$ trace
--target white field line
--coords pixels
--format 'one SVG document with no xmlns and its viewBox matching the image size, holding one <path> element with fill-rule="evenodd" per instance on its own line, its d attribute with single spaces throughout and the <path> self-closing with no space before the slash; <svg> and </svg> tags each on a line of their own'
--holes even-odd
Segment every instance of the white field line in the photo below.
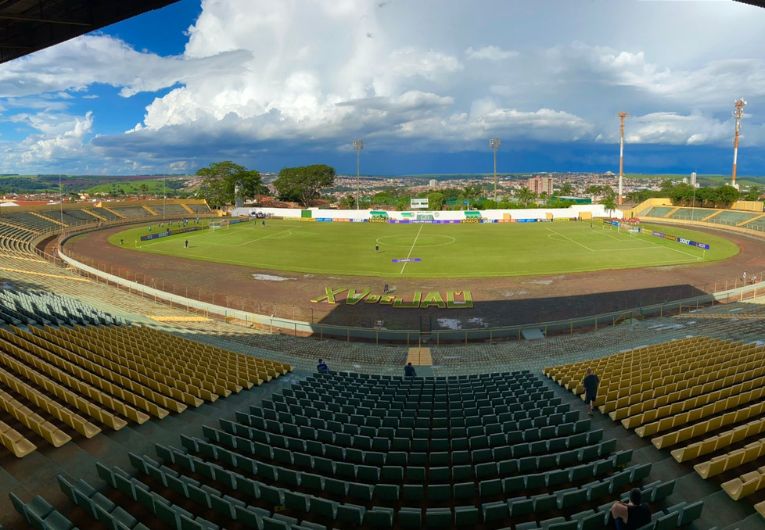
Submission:
<svg viewBox="0 0 765 530">
<path fill-rule="evenodd" d="M 425 224 L 420 224 L 420 227 L 413 242 L 408 254 L 406 258 L 409 259 L 415 246 L 421 232 L 424 225 Z M 408 263 L 408 260 L 406 263 L 405 261 L 400 272 L 400 275 L 403 275 L 405 268 Z"/>
<path fill-rule="evenodd" d="M 584 248 L 590 252 L 594 252 L 594 249 L 592 249 L 581 243 L 565 235 L 557 232 L 547 227 L 546 228 L 547 230 L 567 240 Z"/>
</svg>

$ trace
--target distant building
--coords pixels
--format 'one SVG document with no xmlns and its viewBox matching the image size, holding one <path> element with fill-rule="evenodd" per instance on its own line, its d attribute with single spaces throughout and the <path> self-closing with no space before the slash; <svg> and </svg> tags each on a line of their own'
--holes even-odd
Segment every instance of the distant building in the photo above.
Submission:
<svg viewBox="0 0 765 530">
<path fill-rule="evenodd" d="M 696 186 L 697 188 L 697 176 L 696 172 L 692 172 L 691 174 L 690 181 L 690 185 L 695 188 Z"/>
<path fill-rule="evenodd" d="M 435 179 L 430 179 L 429 182 L 429 186 L 430 188 L 434 188 L 437 187 L 437 180 Z"/>
<path fill-rule="evenodd" d="M 545 193 L 548 195 L 553 195 L 553 178 L 546 176 L 534 176 L 536 177 L 529 178 L 527 182 L 527 188 L 533 192 L 538 195 Z"/>
</svg>

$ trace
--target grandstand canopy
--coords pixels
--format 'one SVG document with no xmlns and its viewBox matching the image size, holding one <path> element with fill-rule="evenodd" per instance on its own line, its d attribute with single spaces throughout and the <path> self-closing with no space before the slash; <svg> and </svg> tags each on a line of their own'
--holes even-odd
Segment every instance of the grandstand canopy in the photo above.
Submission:
<svg viewBox="0 0 765 530">
<path fill-rule="evenodd" d="M 745 3 L 756 6 L 765 8 L 765 0 L 737 0 L 738 2 Z"/>
<path fill-rule="evenodd" d="M 9 61 L 89 32 L 151 10 L 174 3 L 178 0 L 135 0 L 125 1 L 103 0 L 0 0 L 0 63 Z"/>
</svg>

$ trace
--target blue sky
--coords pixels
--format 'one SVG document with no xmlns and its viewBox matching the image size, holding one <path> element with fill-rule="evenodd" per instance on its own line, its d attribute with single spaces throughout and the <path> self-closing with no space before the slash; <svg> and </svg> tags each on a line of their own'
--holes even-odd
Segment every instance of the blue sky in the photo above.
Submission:
<svg viewBox="0 0 765 530">
<path fill-rule="evenodd" d="M 765 175 L 765 35 L 765 10 L 728 1 L 486 0 L 480 6 L 459 0 L 261 0 L 183 0 L 175 4 L 0 66 L 0 173 L 132 174 L 192 171 L 215 160 L 231 159 L 264 172 L 306 163 L 330 163 L 343 173 L 355 170 L 351 139 L 363 137 L 362 172 L 372 174 L 490 172 L 489 137 L 500 136 L 499 171 L 618 170 L 618 111 L 627 111 L 625 166 L 627 172 L 729 173 L 732 159 L 733 101 L 742 95 L 747 101 L 739 162 L 740 175 Z"/>
</svg>

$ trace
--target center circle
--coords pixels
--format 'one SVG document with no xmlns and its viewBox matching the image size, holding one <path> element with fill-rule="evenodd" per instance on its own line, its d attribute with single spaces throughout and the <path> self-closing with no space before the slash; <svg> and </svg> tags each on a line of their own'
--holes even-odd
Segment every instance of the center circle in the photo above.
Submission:
<svg viewBox="0 0 765 530">
<path fill-rule="evenodd" d="M 427 235 L 421 235 L 415 239 L 412 235 L 393 235 L 383 236 L 376 239 L 377 243 L 385 246 L 409 248 L 414 244 L 415 247 L 435 247 L 444 246 L 456 243 L 456 239 L 452 236 L 435 234 Z"/>
</svg>

